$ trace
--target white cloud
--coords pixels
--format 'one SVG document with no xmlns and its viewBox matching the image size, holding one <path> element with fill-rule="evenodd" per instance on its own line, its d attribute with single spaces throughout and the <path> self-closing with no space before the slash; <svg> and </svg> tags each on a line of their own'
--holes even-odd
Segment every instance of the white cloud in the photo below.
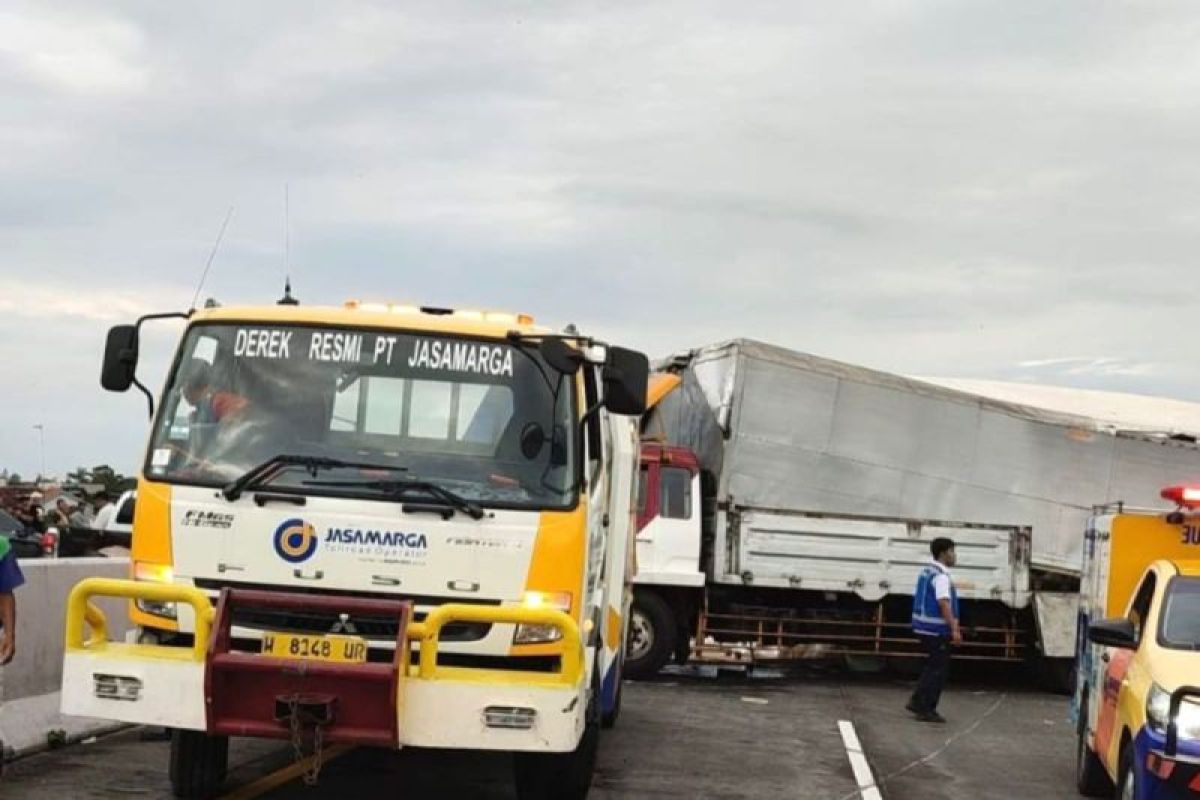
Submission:
<svg viewBox="0 0 1200 800">
<path fill-rule="evenodd" d="M 47 324 L 58 326 L 71 324 L 71 319 L 117 323 L 131 321 L 141 315 L 172 307 L 162 302 L 167 299 L 156 286 L 150 290 L 132 288 L 119 290 L 83 286 L 79 283 L 48 285 L 0 277 L 0 312 L 6 316 L 43 321 Z"/>
<path fill-rule="evenodd" d="M 1046 374 L 1070 377 L 1077 376 L 1101 376 L 1142 377 L 1154 375 L 1159 366 L 1153 362 L 1139 361 L 1113 357 L 1058 357 L 1054 358 L 1025 360 L 1018 363 L 1019 367 L 1041 371 Z"/>
<path fill-rule="evenodd" d="M 1089 362 L 1093 359 L 1081 357 L 1059 357 L 1055 358 L 1026 360 L 1018 363 L 1018 366 L 1025 368 L 1054 367 L 1071 364 L 1077 364 L 1081 362 Z"/>
<path fill-rule="evenodd" d="M 1046 4 L 1017 13 L 1011 3 L 822 3 L 484 4 L 460 0 L 422 6 L 373 3 L 105 4 L 60 0 L 52 5 L 4 6 L 0 22 L 0 365 L 10 379 L 5 401 L 17 427 L 51 414 L 65 468 L 94 458 L 132 466 L 146 430 L 133 400 L 100 394 L 95 379 L 105 325 L 187 303 L 226 207 L 238 208 L 204 291 L 226 301 L 273 302 L 283 279 L 282 185 L 291 185 L 292 274 L 301 300 L 337 303 L 348 297 L 523 310 L 554 325 L 572 321 L 657 354 L 721 338 L 747 336 L 900 372 L 1043 382 L 1200 398 L 1200 363 L 1161 344 L 1179 340 L 1191 317 L 1192 255 L 1200 250 L 1200 173 L 1190 167 L 1200 122 L 1193 89 L 1200 65 L 1194 4 L 1168 1 L 1149 9 L 1111 2 Z M 28 447 L 0 439 L 0 462 L 29 471 Z"/>
<path fill-rule="evenodd" d="M 0 63 L 7 62 L 10 68 L 50 88 L 81 94 L 120 94 L 134 92 L 146 88 L 149 73 L 141 62 L 144 41 L 140 30 L 129 22 L 91 17 L 87 13 L 50 14 L 34 5 L 21 10 L 0 13 Z"/>
</svg>

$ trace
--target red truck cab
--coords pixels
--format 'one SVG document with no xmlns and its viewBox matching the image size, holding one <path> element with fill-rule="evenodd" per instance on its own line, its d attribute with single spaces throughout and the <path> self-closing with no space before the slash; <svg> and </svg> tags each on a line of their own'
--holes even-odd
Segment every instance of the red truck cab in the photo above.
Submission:
<svg viewBox="0 0 1200 800">
<path fill-rule="evenodd" d="M 691 485 L 699 475 L 700 469 L 696 455 L 689 449 L 651 441 L 641 443 L 641 466 L 638 486 L 637 529 L 640 533 L 653 521 L 661 515 L 674 519 L 690 519 L 690 504 L 700 498 L 692 498 Z"/>
<path fill-rule="evenodd" d="M 641 447 L 641 463 L 638 485 L 636 560 L 633 603 L 630 615 L 625 668 L 625 674 L 634 678 L 654 675 L 673 655 L 681 662 L 687 659 L 694 611 L 702 600 L 705 577 L 701 567 L 702 517 L 701 472 L 698 459 L 691 449 L 645 440 Z"/>
</svg>

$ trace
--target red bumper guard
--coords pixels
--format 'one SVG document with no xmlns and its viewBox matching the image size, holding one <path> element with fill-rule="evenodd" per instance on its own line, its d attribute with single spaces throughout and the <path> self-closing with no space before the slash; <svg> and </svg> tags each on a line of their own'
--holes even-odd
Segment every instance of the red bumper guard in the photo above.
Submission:
<svg viewBox="0 0 1200 800">
<path fill-rule="evenodd" d="M 323 740 L 395 748 L 398 743 L 398 698 L 409 660 L 407 633 L 413 610 L 411 601 L 358 598 L 334 595 L 327 596 L 225 588 L 218 601 L 214 628 L 207 655 L 205 690 L 209 733 L 221 735 L 278 738 L 294 738 L 296 725 L 322 728 Z M 392 663 L 341 663 L 283 658 L 233 650 L 232 629 L 235 607 L 301 612 L 326 611 L 331 613 L 393 618 L 397 621 L 396 648 Z"/>
</svg>

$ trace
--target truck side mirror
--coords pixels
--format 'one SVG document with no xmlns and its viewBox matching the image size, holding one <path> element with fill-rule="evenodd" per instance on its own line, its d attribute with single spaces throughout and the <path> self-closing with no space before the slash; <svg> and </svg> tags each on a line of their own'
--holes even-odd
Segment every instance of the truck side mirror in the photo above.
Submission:
<svg viewBox="0 0 1200 800">
<path fill-rule="evenodd" d="M 583 352 L 567 344 L 562 338 L 554 337 L 548 337 L 541 340 L 539 347 L 539 352 L 548 365 L 560 373 L 567 375 L 576 374 L 584 360 Z"/>
<path fill-rule="evenodd" d="M 125 392 L 134 383 L 138 356 L 138 330 L 136 325 L 119 325 L 111 328 L 108 332 L 102 365 L 101 384 L 104 389 L 115 392 Z"/>
<path fill-rule="evenodd" d="M 645 413 L 647 405 L 647 388 L 649 376 L 649 363 L 645 354 L 632 350 L 610 346 L 607 350 L 607 359 L 602 371 L 605 406 L 609 412 L 620 415 L 637 416 Z"/>
<path fill-rule="evenodd" d="M 1136 649 L 1138 643 L 1137 632 L 1132 622 L 1124 618 L 1114 618 L 1101 620 L 1090 623 L 1088 629 L 1088 638 L 1091 643 L 1125 649 Z"/>
</svg>

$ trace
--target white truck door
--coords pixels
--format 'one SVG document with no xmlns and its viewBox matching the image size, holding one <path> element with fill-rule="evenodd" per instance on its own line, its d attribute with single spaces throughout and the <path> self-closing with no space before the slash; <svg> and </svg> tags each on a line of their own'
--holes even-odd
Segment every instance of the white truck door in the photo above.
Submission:
<svg viewBox="0 0 1200 800">
<path fill-rule="evenodd" d="M 657 485 L 658 514 L 643 531 L 641 538 L 649 562 L 641 566 L 648 575 L 654 575 L 659 583 L 673 583 L 671 576 L 694 576 L 698 574 L 700 551 L 699 519 L 700 515 L 700 493 L 699 476 L 682 467 L 664 465 L 660 470 Z"/>
</svg>

